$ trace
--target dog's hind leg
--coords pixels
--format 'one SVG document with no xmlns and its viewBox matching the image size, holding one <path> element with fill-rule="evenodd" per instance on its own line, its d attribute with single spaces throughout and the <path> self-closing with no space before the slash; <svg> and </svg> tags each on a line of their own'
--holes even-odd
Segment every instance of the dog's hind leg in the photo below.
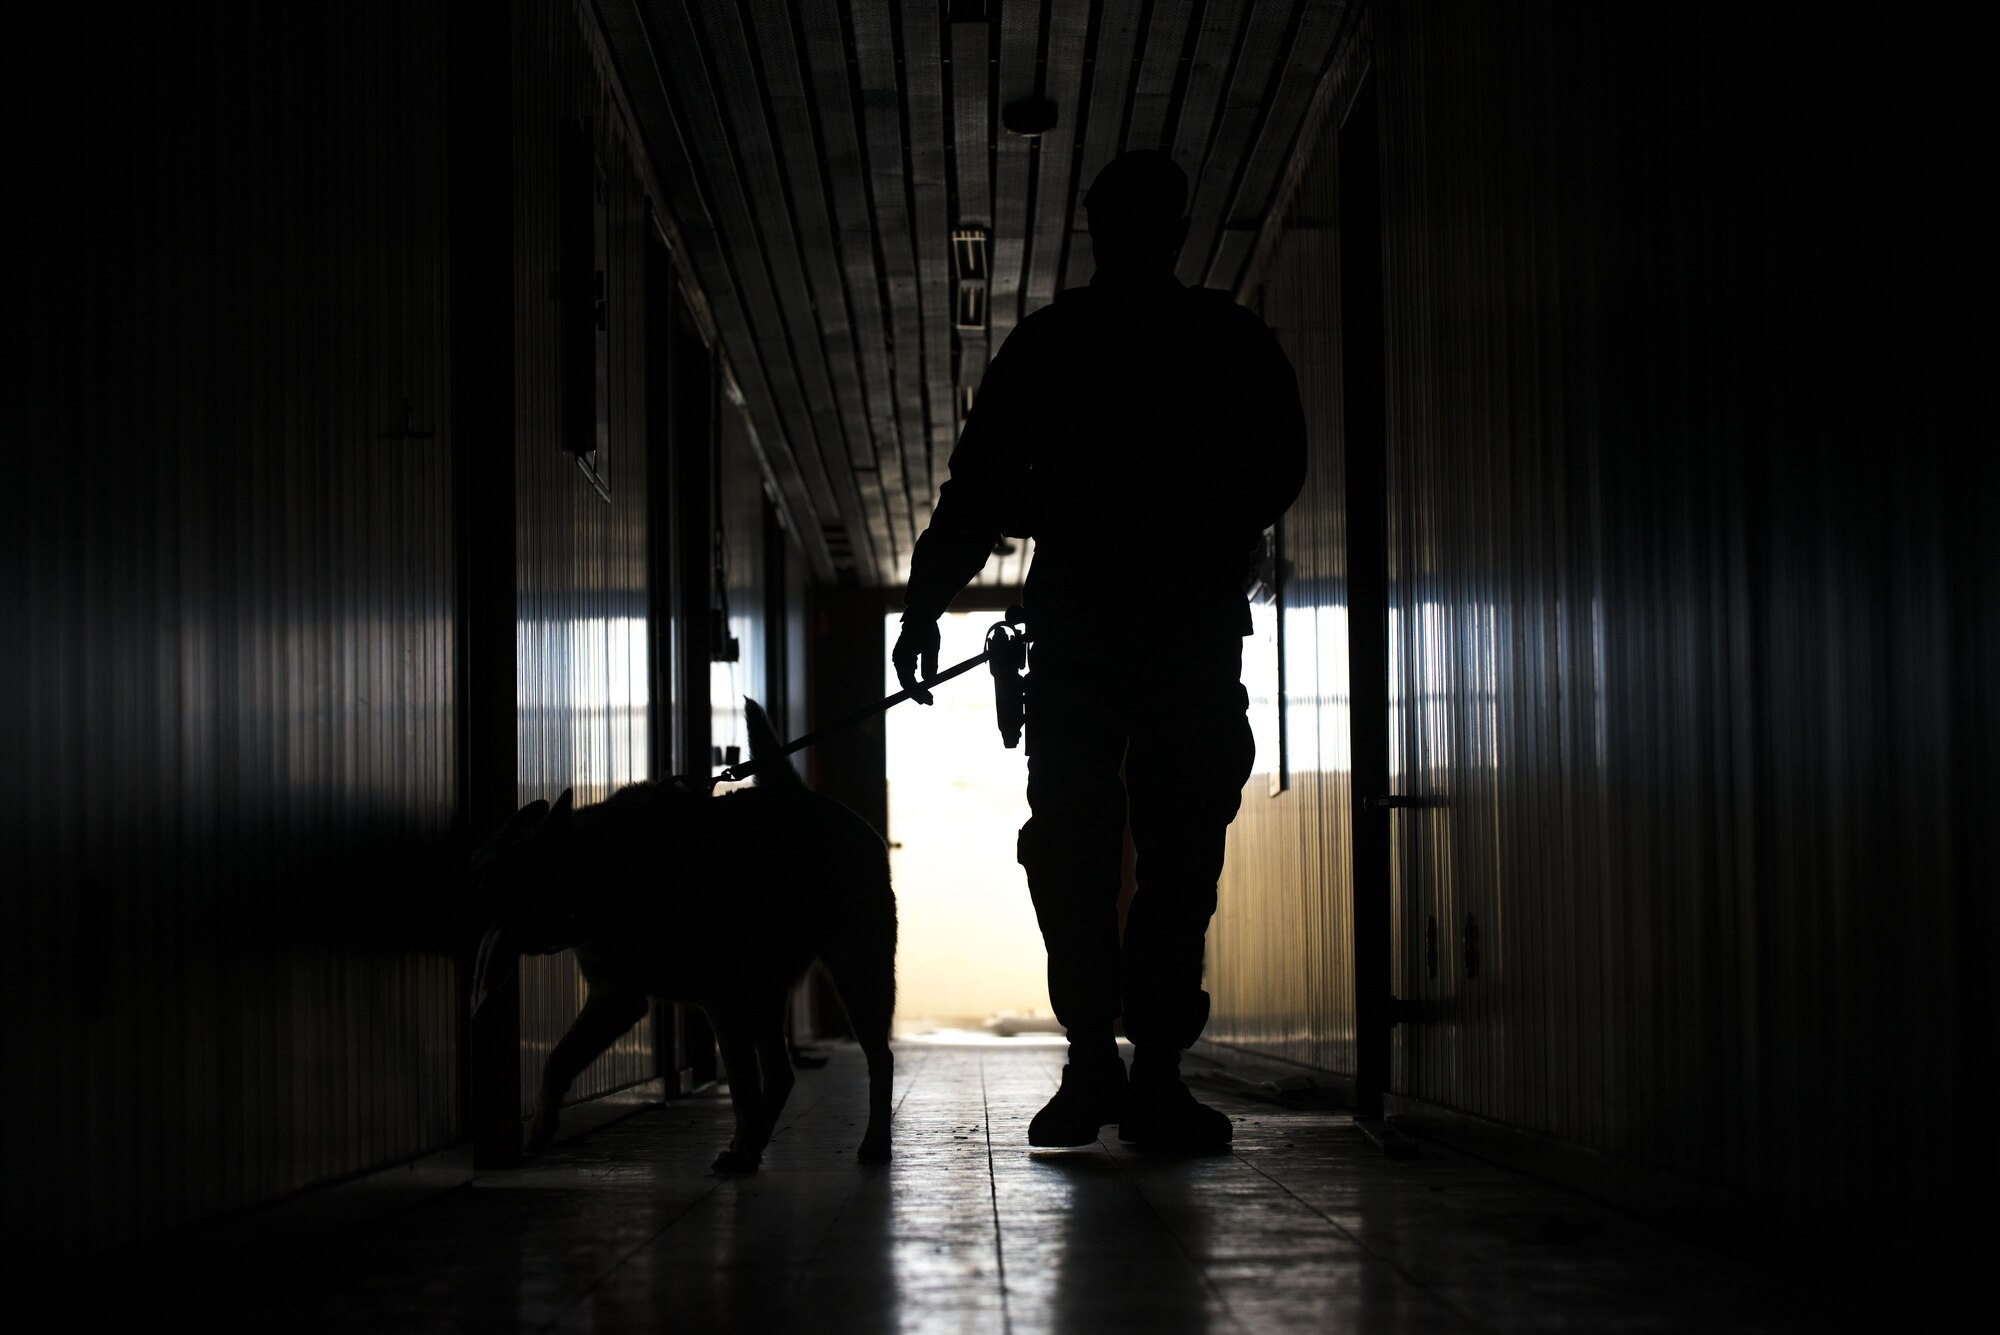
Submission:
<svg viewBox="0 0 2000 1335">
<path fill-rule="evenodd" d="M 824 957 L 869 1067 L 869 1117 L 858 1157 L 864 1163 L 886 1163 L 891 1157 L 891 1106 L 893 1082 L 893 1057 L 889 1043 L 895 996 L 895 928 L 892 916 L 885 932 L 871 932 L 830 949 Z"/>
<path fill-rule="evenodd" d="M 714 1171 L 728 1173 L 749 1173 L 757 1170 L 771 1127 L 758 1068 L 755 1011 L 739 1004 L 706 1007 L 726 1069 L 735 1121 L 735 1133 L 730 1143 L 713 1162 Z"/>
<path fill-rule="evenodd" d="M 642 993 L 592 988 L 581 1012 L 547 1058 L 541 1078 L 537 1108 L 531 1123 L 527 1149 L 533 1153 L 546 1147 L 557 1131 L 562 1100 L 578 1075 L 647 1013 L 647 997 Z"/>
<path fill-rule="evenodd" d="M 783 993 L 757 1017 L 756 1043 L 765 1115 L 771 1130 L 775 1132 L 777 1121 L 796 1083 L 785 1035 L 784 1016 L 789 1004 L 789 994 Z"/>
</svg>

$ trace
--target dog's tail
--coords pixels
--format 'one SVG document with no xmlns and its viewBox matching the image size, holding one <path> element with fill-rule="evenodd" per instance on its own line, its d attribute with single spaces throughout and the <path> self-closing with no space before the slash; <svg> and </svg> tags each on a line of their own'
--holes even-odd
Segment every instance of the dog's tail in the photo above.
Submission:
<svg viewBox="0 0 2000 1335">
<path fill-rule="evenodd" d="M 746 697 L 744 701 L 751 758 L 758 767 L 753 777 L 759 786 L 777 789 L 803 787 L 803 783 L 787 758 L 781 755 L 783 744 L 762 707 L 754 700 Z"/>
</svg>

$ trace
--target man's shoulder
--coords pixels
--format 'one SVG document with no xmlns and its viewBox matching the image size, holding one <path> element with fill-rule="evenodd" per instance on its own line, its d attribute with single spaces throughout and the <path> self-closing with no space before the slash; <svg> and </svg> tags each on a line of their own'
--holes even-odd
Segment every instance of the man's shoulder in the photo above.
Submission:
<svg viewBox="0 0 2000 1335">
<path fill-rule="evenodd" d="M 1043 306 L 1022 321 L 1021 328 L 1033 321 L 1040 321 L 1045 326 L 1062 324 L 1109 302 L 1116 304 L 1117 297 L 1109 298 L 1099 289 L 1086 285 L 1060 290 L 1050 304 Z M 1233 293 L 1224 289 L 1188 286 L 1181 289 L 1182 299 L 1207 315 L 1261 326 L 1261 321 L 1253 310 L 1240 304 Z"/>
<path fill-rule="evenodd" d="M 1130 317 L 1119 296 L 1088 285 L 1061 290 L 1053 301 L 1025 317 L 1008 338 L 1009 345 L 1017 344 L 1023 349 L 1048 349 L 1053 355 L 1075 340 L 1101 337 L 1106 320 L 1122 320 Z M 1186 333 L 1246 351 L 1270 346 L 1273 335 L 1256 311 L 1238 302 L 1234 294 L 1221 288 L 1182 287 L 1165 305 L 1149 308 L 1148 323 L 1178 308 L 1180 317 L 1168 322 Z"/>
<path fill-rule="evenodd" d="M 1102 289 L 1087 284 L 1059 290 L 1053 303 L 1038 309 L 1038 313 L 1052 310 L 1066 304 L 1072 307 L 1104 298 Z M 1210 302 L 1220 305 L 1237 306 L 1235 295 L 1226 289 L 1193 286 L 1181 286 L 1181 291 L 1192 300 Z"/>
<path fill-rule="evenodd" d="M 1234 293 L 1224 289 L 1201 287 L 1190 287 L 1186 289 L 1190 301 L 1212 318 L 1247 327 L 1264 328 L 1263 322 L 1255 311 L 1239 302 Z"/>
<path fill-rule="evenodd" d="M 1224 346 L 1236 350 L 1237 354 L 1254 359 L 1265 359 L 1283 354 L 1274 332 L 1254 309 L 1239 302 L 1233 293 L 1215 288 L 1189 288 L 1190 298 L 1201 312 L 1200 321 Z"/>
<path fill-rule="evenodd" d="M 1071 294 L 1067 292 L 1059 293 L 1056 300 L 1023 316 L 1003 341 L 1002 348 L 1028 348 L 1060 336 L 1064 328 L 1072 323 L 1081 312 L 1074 302 L 1065 304 L 1063 299 Z"/>
<path fill-rule="evenodd" d="M 1016 330 L 1032 328 L 1037 334 L 1048 334 L 1059 330 L 1088 315 L 1095 303 L 1091 287 L 1081 286 L 1059 290 L 1051 301 L 1023 317 Z"/>
</svg>

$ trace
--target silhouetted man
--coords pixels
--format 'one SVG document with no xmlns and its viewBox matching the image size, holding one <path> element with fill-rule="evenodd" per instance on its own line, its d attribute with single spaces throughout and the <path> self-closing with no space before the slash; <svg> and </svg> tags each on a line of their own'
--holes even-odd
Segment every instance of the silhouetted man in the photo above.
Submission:
<svg viewBox="0 0 2000 1335">
<path fill-rule="evenodd" d="M 1032 1145 L 1087 1144 L 1115 1120 L 1125 1141 L 1168 1148 L 1207 1149 L 1230 1141 L 1228 1117 L 1195 1101 L 1179 1077 L 1180 1055 L 1203 1031 L 1209 1004 L 1201 985 L 1206 927 L 1214 909 L 1226 834 L 1254 759 L 1240 672 L 1242 636 L 1251 630 L 1243 583 L 1260 531 L 1277 520 L 1302 487 L 1305 426 L 1294 372 L 1263 323 L 1224 292 L 1182 287 L 1172 269 L 1187 232 L 1187 177 L 1165 154 L 1132 151 L 1105 167 L 1085 199 L 1097 271 L 1087 288 L 1068 291 L 1020 324 L 991 364 L 959 441 L 929 527 L 915 547 L 895 665 L 905 687 L 936 672 L 939 615 L 981 568 L 1003 533 L 1037 541 L 1025 595 L 1033 641 L 1027 711 L 1030 818 L 1017 844 L 1049 955 L 1049 996 L 1070 1041 L 1060 1090 L 1030 1124 Z M 1140 861 L 1121 947 L 1117 905 L 1127 810 Z M 1112 1029 L 1121 1011 L 1135 1052 L 1129 1084 Z"/>
</svg>

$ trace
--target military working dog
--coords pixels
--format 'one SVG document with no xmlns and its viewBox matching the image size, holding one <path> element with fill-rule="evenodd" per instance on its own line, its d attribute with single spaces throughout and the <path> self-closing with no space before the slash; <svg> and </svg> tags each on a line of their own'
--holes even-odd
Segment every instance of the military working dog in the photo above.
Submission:
<svg viewBox="0 0 2000 1335">
<path fill-rule="evenodd" d="M 780 754 L 781 744 L 761 707 L 745 700 L 756 786 L 716 796 L 677 784 L 628 785 L 597 806 L 574 809 L 571 792 L 524 807 L 473 860 L 475 892 L 490 923 L 474 982 L 475 1006 L 523 954 L 574 949 L 589 991 L 586 1004 L 545 1065 L 527 1144 L 539 1150 L 556 1134 L 562 1099 L 580 1072 L 648 1012 L 648 997 L 698 1004 L 710 1018 L 727 1070 L 735 1120 L 734 1137 L 713 1163 L 717 1172 L 755 1171 L 794 1082 L 783 1030 L 791 988 L 817 957 L 831 973 L 868 1063 L 870 1111 L 858 1158 L 876 1164 L 890 1158 L 891 1025 L 895 990 L 896 911 L 886 847 L 878 832 L 840 802 L 809 790 Z"/>
</svg>

